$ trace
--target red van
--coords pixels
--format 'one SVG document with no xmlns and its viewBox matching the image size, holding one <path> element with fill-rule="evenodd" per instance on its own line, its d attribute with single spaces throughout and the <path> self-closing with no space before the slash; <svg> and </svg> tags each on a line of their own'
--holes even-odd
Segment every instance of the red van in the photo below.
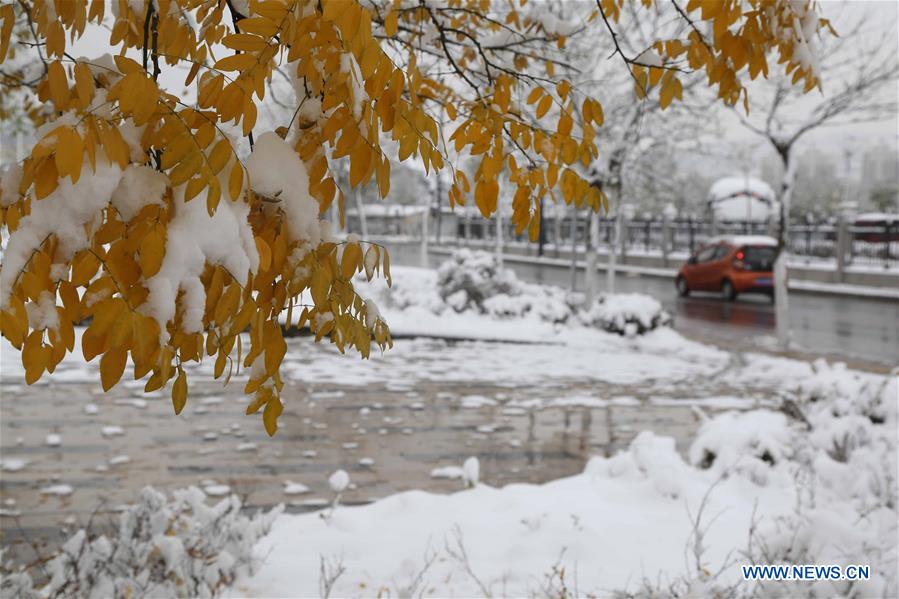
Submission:
<svg viewBox="0 0 899 599">
<path fill-rule="evenodd" d="M 719 291 L 727 301 L 733 301 L 740 293 L 762 293 L 774 298 L 773 267 L 777 252 L 777 241 L 773 238 L 765 236 L 730 236 L 714 238 L 696 252 L 680 269 L 676 278 L 676 286 L 680 296 L 687 296 L 692 291 Z"/>
</svg>

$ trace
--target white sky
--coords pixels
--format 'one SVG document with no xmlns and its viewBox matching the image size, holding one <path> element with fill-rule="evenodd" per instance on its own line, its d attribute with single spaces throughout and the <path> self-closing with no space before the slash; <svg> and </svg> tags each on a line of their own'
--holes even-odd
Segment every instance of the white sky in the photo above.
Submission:
<svg viewBox="0 0 899 599">
<path fill-rule="evenodd" d="M 883 145 L 895 149 L 899 148 L 899 121 L 895 112 L 890 117 L 879 121 L 867 123 L 823 127 L 809 133 L 800 141 L 799 154 L 811 148 L 839 159 L 837 164 L 842 164 L 843 148 L 847 145 L 854 148 L 859 156 L 867 149 Z M 876 27 L 882 27 L 888 31 L 895 47 L 894 51 L 899 55 L 899 2 L 892 0 L 819 0 L 820 10 L 824 17 L 832 17 L 837 32 L 848 27 L 847 21 L 857 18 L 863 13 L 868 13 Z M 762 144 L 761 138 L 744 128 L 734 116 L 725 116 L 725 136 L 734 143 L 760 146 L 756 157 L 761 157 L 771 151 Z M 899 79 L 887 93 L 895 103 L 899 97 Z M 825 66 L 824 95 L 829 90 L 826 78 L 826 64 Z M 753 85 L 748 86 L 751 102 Z M 809 93 L 813 95 L 821 93 L 815 90 Z"/>
</svg>

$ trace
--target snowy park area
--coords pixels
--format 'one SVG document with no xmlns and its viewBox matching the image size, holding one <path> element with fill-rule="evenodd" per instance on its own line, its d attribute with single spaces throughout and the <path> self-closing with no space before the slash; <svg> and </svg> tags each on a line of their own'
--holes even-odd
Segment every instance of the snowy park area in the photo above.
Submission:
<svg viewBox="0 0 899 599">
<path fill-rule="evenodd" d="M 898 2 L 784 0 L 0 0 L 0 599 L 474 598 L 615 599 L 899 598 L 899 105 Z"/>
<path fill-rule="evenodd" d="M 439 270 L 394 267 L 395 286 L 358 285 L 393 329 L 395 347 L 364 362 L 304 337 L 289 338 L 283 371 L 290 392 L 280 433 L 272 441 L 260 434 L 258 422 L 241 420 L 243 370 L 222 390 L 204 362 L 192 372 L 202 385 L 179 420 L 171 421 L 169 399 L 160 393 L 140 394 L 136 382 L 117 394 L 97 395 L 96 364 L 67 358 L 54 374 L 26 391 L 18 358 L 4 342 L 0 383 L 5 398 L 22 394 L 22 401 L 3 405 L 3 521 L 39 522 L 54 511 L 68 513 L 66 550 L 52 562 L 50 588 L 69 589 L 74 565 L 84 578 L 93 572 L 110 594 L 140 583 L 145 592 L 172 590 L 176 578 L 201 577 L 190 594 L 223 593 L 229 596 L 582 596 L 688 594 L 696 596 L 805 595 L 894 596 L 897 588 L 896 377 L 852 370 L 839 363 L 809 362 L 760 353 L 733 353 L 689 340 L 670 328 L 659 304 L 647 296 L 606 296 L 590 309 L 577 309 L 561 289 L 523 283 L 484 254 L 459 254 Z M 744 582 L 741 565 L 783 563 L 870 564 L 868 582 Z M 109 519 L 122 518 L 117 534 L 98 528 L 102 544 L 77 531 L 103 500 L 115 502 Z M 41 413 L 54 409 L 72 416 L 67 430 L 48 426 Z M 145 520 L 159 529 L 137 538 L 125 535 L 125 522 Z M 133 545 L 115 569 L 104 560 L 121 543 Z M 152 511 L 175 513 L 182 527 L 169 528 L 172 517 L 153 525 Z M 23 593 L 33 582 L 19 575 L 5 580 Z M 154 570 L 140 560 L 161 564 L 154 577 L 141 579 L 137 572 Z M 176 467 L 159 465 L 160 441 Z"/>
</svg>

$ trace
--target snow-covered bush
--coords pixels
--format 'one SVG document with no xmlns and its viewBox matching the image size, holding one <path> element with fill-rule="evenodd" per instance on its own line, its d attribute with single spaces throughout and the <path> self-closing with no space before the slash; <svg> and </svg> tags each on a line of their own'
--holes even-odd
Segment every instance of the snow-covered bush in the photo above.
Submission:
<svg viewBox="0 0 899 599">
<path fill-rule="evenodd" d="M 581 319 L 584 323 L 607 331 L 629 336 L 636 334 L 643 334 L 658 327 L 670 324 L 671 320 L 670 314 L 662 308 L 661 304 L 651 296 L 635 293 L 623 293 L 621 294 L 604 294 L 599 297 L 594 304 L 581 313 Z"/>
<path fill-rule="evenodd" d="M 238 573 L 251 571 L 253 567 L 252 549 L 257 540 L 269 532 L 272 522 L 283 511 L 283 505 L 251 517 L 241 514 L 241 501 L 234 495 L 212 506 L 205 505 L 205 493 L 194 487 L 174 492 L 172 500 L 148 486 L 141 493 L 138 503 L 120 515 L 118 529 L 111 535 L 93 535 L 90 530 L 80 530 L 66 541 L 59 552 L 41 569 L 49 578 L 44 587 L 36 587 L 30 572 L 21 570 L 7 572 L 4 565 L 1 590 L 3 596 L 34 597 L 213 597 L 232 583 Z"/>
<path fill-rule="evenodd" d="M 865 377 L 856 371 L 849 370 L 844 362 L 829 363 L 823 359 L 818 359 L 812 364 L 813 376 L 804 378 L 797 382 L 793 390 L 799 401 L 804 404 L 810 404 L 822 401 L 828 405 L 835 415 L 856 414 L 864 416 L 875 422 L 884 422 L 889 416 L 895 417 L 897 406 L 895 400 L 889 401 L 890 397 L 895 398 L 897 379 L 895 374 L 883 380 L 877 380 Z M 886 391 L 888 387 L 892 387 L 892 395 Z"/>
<path fill-rule="evenodd" d="M 439 267 L 437 284 L 439 293 L 446 303 L 459 313 L 473 307 L 485 313 L 484 301 L 501 293 L 513 296 L 519 294 L 521 284 L 513 271 L 503 268 L 500 262 L 493 254 L 482 251 L 473 251 L 466 249 L 460 249 L 453 252 L 450 258 Z"/>
<path fill-rule="evenodd" d="M 561 288 L 527 283 L 520 281 L 512 270 L 504 268 L 494 254 L 483 251 L 459 249 L 438 268 L 437 290 L 445 305 L 460 313 L 471 309 L 498 319 L 515 319 L 533 315 L 544 322 L 561 323 L 567 322 L 574 311 L 572 297 Z"/>
</svg>

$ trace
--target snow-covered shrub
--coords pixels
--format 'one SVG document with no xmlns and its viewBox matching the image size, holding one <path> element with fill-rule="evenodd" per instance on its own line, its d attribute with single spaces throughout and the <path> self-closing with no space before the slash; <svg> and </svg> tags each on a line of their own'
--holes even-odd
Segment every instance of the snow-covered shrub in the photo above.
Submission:
<svg viewBox="0 0 899 599">
<path fill-rule="evenodd" d="M 584 323 L 607 331 L 629 336 L 636 334 L 643 334 L 656 328 L 670 324 L 671 320 L 670 314 L 662 308 L 661 304 L 651 296 L 635 293 L 623 293 L 621 294 L 604 294 L 599 297 L 594 304 L 582 312 L 580 316 Z"/>
<path fill-rule="evenodd" d="M 794 426 L 784 413 L 767 410 L 755 410 L 747 412 L 725 412 L 706 422 L 701 426 L 689 450 L 690 464 L 703 469 L 712 469 L 719 472 L 735 470 L 746 474 L 753 480 L 759 483 L 765 482 L 768 467 L 793 457 L 795 436 Z"/>
<path fill-rule="evenodd" d="M 876 423 L 884 422 L 890 416 L 895 417 L 897 408 L 895 400 L 889 402 L 890 397 L 895 398 L 897 379 L 895 375 L 887 377 L 883 380 L 873 379 L 855 371 L 849 370 L 844 362 L 829 363 L 823 359 L 819 359 L 812 363 L 814 374 L 799 381 L 793 390 L 799 402 L 803 404 L 810 404 L 823 401 L 835 415 L 856 414 L 864 416 Z M 888 388 L 892 388 L 892 394 L 888 393 Z"/>
<path fill-rule="evenodd" d="M 450 258 L 439 267 L 437 285 L 440 296 L 456 311 L 461 312 L 473 307 L 482 312 L 486 311 L 484 305 L 485 300 L 499 294 L 519 295 L 521 283 L 512 270 L 503 268 L 500 262 L 493 254 L 483 251 L 473 251 L 466 249 L 460 249 L 453 252 Z"/>
<path fill-rule="evenodd" d="M 2 596 L 81 597 L 213 597 L 233 582 L 237 574 L 253 569 L 252 549 L 257 540 L 269 532 L 272 522 L 283 511 L 283 505 L 251 517 L 241 514 L 241 501 L 234 495 L 212 506 L 206 505 L 204 492 L 194 487 L 174 492 L 172 501 L 164 495 L 147 486 L 141 493 L 138 503 L 120 515 L 118 529 L 111 535 L 94 535 L 82 529 L 68 539 L 61 549 L 42 569 L 51 579 L 42 587 L 36 587 L 28 571 L 7 572 L 3 569 Z"/>
<path fill-rule="evenodd" d="M 494 318 L 503 319 L 522 318 L 526 316 L 533 316 L 544 322 L 557 323 L 563 323 L 568 321 L 574 311 L 570 295 L 559 288 L 539 285 L 522 284 L 520 295 L 498 294 L 486 299 L 483 303 L 484 312 Z"/>
<path fill-rule="evenodd" d="M 437 290 L 444 303 L 458 313 L 471 309 L 498 319 L 516 319 L 528 316 L 534 316 L 545 322 L 565 323 L 573 312 L 573 301 L 569 294 L 559 287 L 531 284 L 520 281 L 512 270 L 504 268 L 495 256 L 487 251 L 457 250 L 438 269 Z"/>
</svg>

